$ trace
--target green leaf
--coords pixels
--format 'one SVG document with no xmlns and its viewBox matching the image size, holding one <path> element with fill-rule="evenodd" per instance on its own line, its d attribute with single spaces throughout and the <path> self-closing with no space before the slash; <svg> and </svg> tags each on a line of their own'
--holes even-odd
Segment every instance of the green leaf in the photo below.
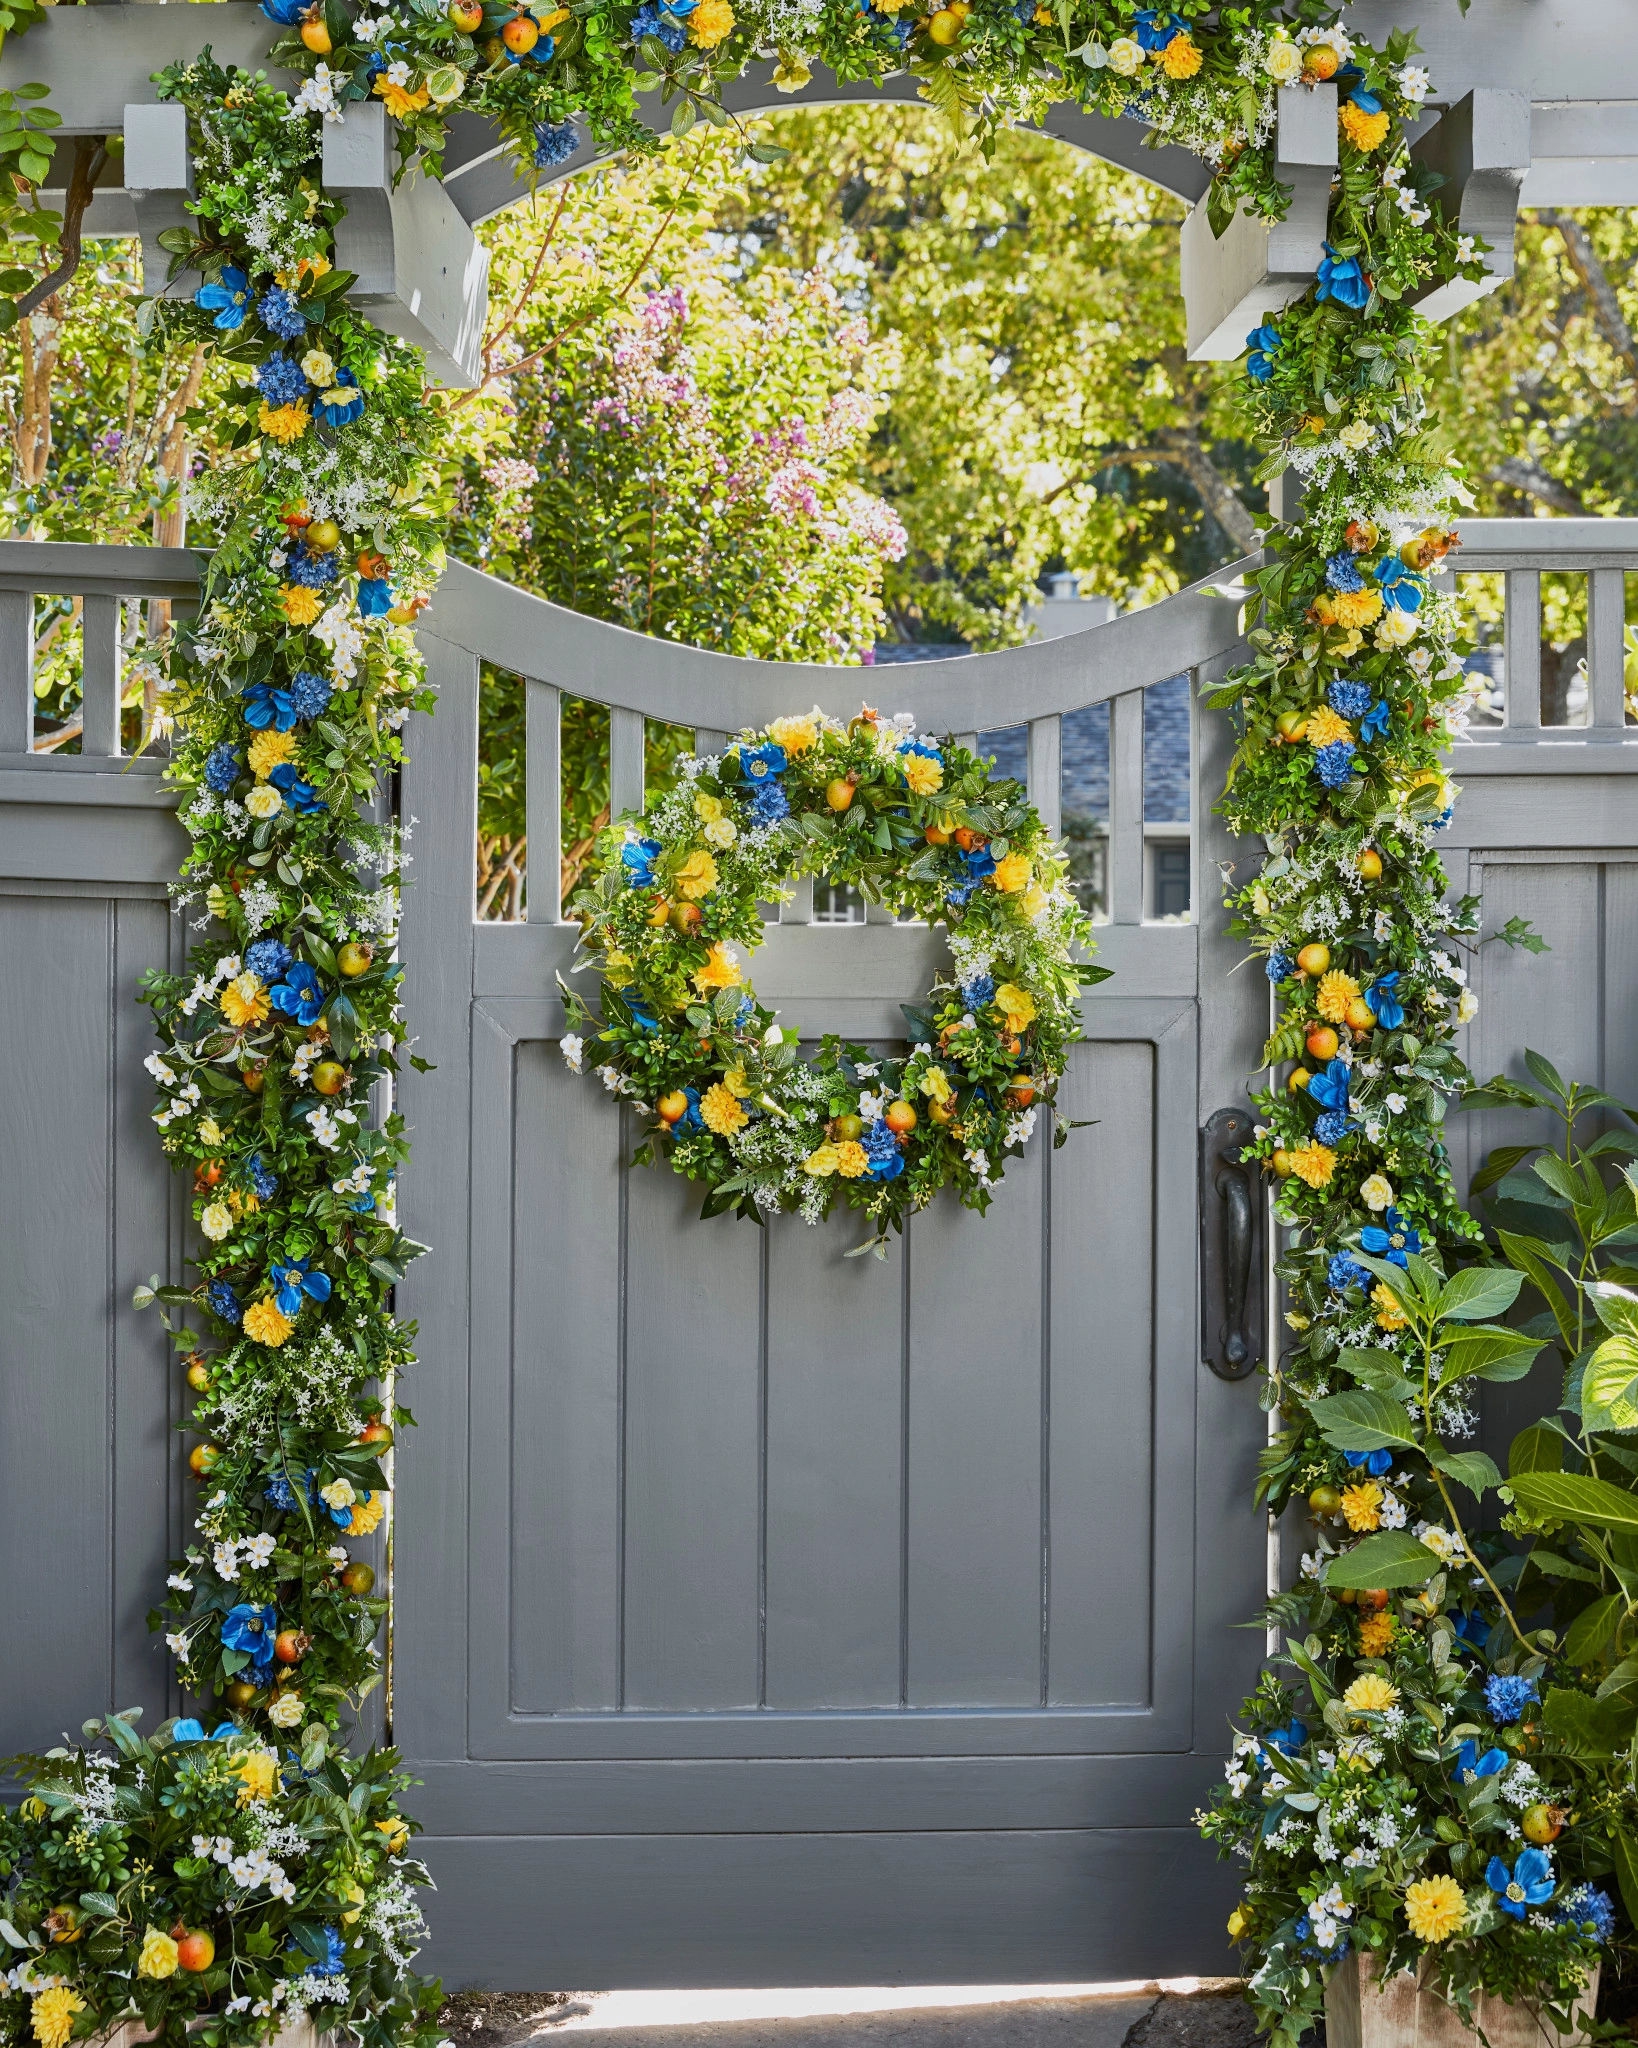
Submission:
<svg viewBox="0 0 1638 2048">
<path fill-rule="evenodd" d="M 1600 1321 L 1612 1331 L 1638 1339 L 1638 1294 L 1605 1280 L 1594 1280 L 1586 1283 L 1584 1291 L 1591 1298 Z"/>
<path fill-rule="evenodd" d="M 1481 1451 L 1468 1451 L 1454 1454 L 1440 1453 L 1436 1461 L 1440 1474 L 1457 1482 L 1479 1499 L 1486 1489 L 1494 1489 L 1502 1483 L 1500 1472 L 1489 1456 Z"/>
<path fill-rule="evenodd" d="M 1322 1582 L 1329 1588 L 1354 1590 L 1387 1589 L 1421 1585 L 1443 1568 L 1437 1555 L 1407 1531 L 1386 1531 L 1366 1536 L 1359 1544 L 1327 1563 Z"/>
<path fill-rule="evenodd" d="M 1454 1330 L 1440 1355 L 1438 1392 L 1470 1376 L 1494 1382 L 1509 1382 L 1526 1376 L 1543 1346 L 1540 1340 L 1505 1326 L 1485 1326 Z"/>
<path fill-rule="evenodd" d="M 1498 1241 L 1508 1262 L 1522 1272 L 1542 1296 L 1553 1316 L 1567 1349 L 1573 1352 L 1577 1344 L 1576 1319 L 1547 1263 L 1550 1248 L 1536 1239 L 1520 1236 L 1505 1230 L 1497 1230 Z"/>
<path fill-rule="evenodd" d="M 1470 1183 L 1470 1194 L 1479 1195 L 1494 1185 L 1523 1160 L 1540 1148 L 1535 1144 L 1496 1147 L 1488 1154 L 1482 1167 L 1474 1175 Z M 1463 1106 L 1471 1106 L 1469 1098 Z"/>
<path fill-rule="evenodd" d="M 1538 1472 L 1561 1472 L 1563 1463 L 1564 1440 L 1556 1431 L 1535 1423 L 1519 1432 L 1512 1441 L 1509 1452 L 1509 1476 L 1515 1479 L 1526 1474 Z"/>
<path fill-rule="evenodd" d="M 1625 1607 L 1621 1594 L 1611 1594 L 1594 1602 L 1575 1618 L 1565 1637 L 1564 1655 L 1572 1664 L 1580 1666 L 1594 1662 L 1601 1654 L 1613 1634 Z"/>
<path fill-rule="evenodd" d="M 351 1058 L 357 1043 L 358 1018 L 351 1000 L 344 994 L 338 992 L 332 997 L 325 1014 L 325 1021 L 337 1058 L 344 1062 Z"/>
<path fill-rule="evenodd" d="M 1414 1448 L 1419 1443 L 1406 1410 L 1387 1394 L 1363 1388 L 1313 1402 L 1310 1411 L 1326 1439 L 1335 1448 L 1348 1452 L 1366 1452 L 1397 1446 Z"/>
<path fill-rule="evenodd" d="M 1539 1472 L 1515 1475 L 1510 1482 L 1515 1498 L 1533 1517 L 1588 1523 L 1597 1527 L 1638 1532 L 1638 1495 L 1586 1474 Z"/>
<path fill-rule="evenodd" d="M 1530 1050 L 1525 1051 L 1525 1062 L 1530 1072 L 1538 1082 L 1562 1099 L 1567 1093 L 1565 1085 L 1555 1068 L 1542 1055 Z"/>
<path fill-rule="evenodd" d="M 1524 1279 L 1518 1271 L 1495 1267 L 1470 1267 L 1457 1272 L 1447 1281 L 1438 1295 L 1435 1313 L 1442 1318 L 1473 1322 L 1485 1320 L 1504 1313 L 1515 1302 Z"/>
<path fill-rule="evenodd" d="M 1581 1386 L 1581 1416 L 1587 1431 L 1638 1431 L 1638 1340 L 1624 1333 L 1609 1337 L 1595 1349 L 1584 1370 Z"/>
<path fill-rule="evenodd" d="M 1611 1844 L 1622 1901 L 1631 1919 L 1638 1923 L 1638 1843 L 1622 1830 L 1617 1830 Z"/>
<path fill-rule="evenodd" d="M 118 1918 L 120 1909 L 116 1899 L 107 1892 L 95 1891 L 80 1894 L 78 1903 L 85 1912 L 107 1918 Z"/>
<path fill-rule="evenodd" d="M 1552 1688 L 1547 1693 L 1543 1711 L 1543 1726 L 1548 1735 L 1572 1753 L 1587 1756 L 1606 1756 L 1611 1754 L 1620 1733 L 1622 1713 L 1581 1693 L 1562 1688 Z"/>
</svg>

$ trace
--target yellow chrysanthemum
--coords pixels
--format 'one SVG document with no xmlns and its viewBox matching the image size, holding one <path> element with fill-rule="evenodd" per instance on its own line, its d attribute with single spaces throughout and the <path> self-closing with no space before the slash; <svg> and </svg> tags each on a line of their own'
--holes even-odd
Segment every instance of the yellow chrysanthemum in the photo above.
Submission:
<svg viewBox="0 0 1638 2048">
<path fill-rule="evenodd" d="M 282 585 L 280 594 L 282 606 L 288 622 L 299 627 L 304 627 L 315 622 L 323 611 L 323 600 L 318 592 L 301 585 Z"/>
<path fill-rule="evenodd" d="M 1369 112 L 1357 106 L 1350 100 L 1343 103 L 1339 110 L 1339 121 L 1342 131 L 1349 141 L 1362 151 L 1373 151 L 1385 139 L 1390 125 L 1389 116 L 1386 111 Z"/>
<path fill-rule="evenodd" d="M 677 871 L 675 886 L 678 894 L 687 899 L 698 900 L 710 895 L 718 885 L 719 876 L 716 862 L 709 852 L 697 850 L 687 856 Z"/>
<path fill-rule="evenodd" d="M 1316 748 L 1351 739 L 1354 735 L 1348 722 L 1328 706 L 1322 706 L 1308 714 L 1303 735 L 1308 743 Z"/>
<path fill-rule="evenodd" d="M 242 1325 L 245 1335 L 269 1348 L 279 1348 L 285 1342 L 294 1326 L 293 1320 L 285 1317 L 273 1299 L 270 1297 L 252 1304 L 245 1310 Z"/>
<path fill-rule="evenodd" d="M 733 948 L 722 941 L 711 946 L 706 963 L 696 970 L 691 977 L 696 987 L 702 990 L 738 986 L 741 981 L 741 967 Z"/>
<path fill-rule="evenodd" d="M 749 1117 L 738 1099 L 724 1083 L 716 1082 L 702 1097 L 700 1107 L 701 1117 L 712 1132 L 726 1137 L 748 1123 Z"/>
<path fill-rule="evenodd" d="M 1001 893 L 1015 893 L 1024 889 L 1030 878 L 1030 865 L 1027 855 L 1013 851 L 996 863 L 991 878 L 994 887 Z"/>
<path fill-rule="evenodd" d="M 869 1161 L 862 1145 L 853 1140 L 844 1140 L 836 1146 L 837 1163 L 836 1172 L 840 1177 L 849 1179 L 861 1177 L 867 1170 Z"/>
<path fill-rule="evenodd" d="M 1380 1524 L 1380 1509 L 1384 1490 L 1373 1480 L 1367 1480 L 1345 1488 L 1342 1494 L 1342 1511 L 1350 1529 L 1356 1532 L 1374 1531 Z"/>
<path fill-rule="evenodd" d="M 823 1177 L 835 1174 L 838 1170 L 838 1149 L 827 1141 L 814 1150 L 803 1162 L 803 1170 L 813 1177 Z"/>
<path fill-rule="evenodd" d="M 1362 1618 L 1359 1624 L 1359 1644 L 1361 1654 L 1368 1657 L 1378 1657 L 1384 1655 L 1391 1645 L 1396 1631 L 1396 1622 L 1392 1615 L 1384 1611 L 1370 1614 Z"/>
<path fill-rule="evenodd" d="M 162 1980 L 173 1976 L 178 1968 L 178 1943 L 163 1931 L 150 1926 L 146 1930 L 137 1965 L 137 1975 Z"/>
<path fill-rule="evenodd" d="M 1316 992 L 1316 1005 L 1321 1016 L 1333 1024 L 1339 1024 L 1345 1021 L 1349 1007 L 1360 994 L 1360 985 L 1355 979 L 1340 969 L 1332 969 L 1323 976 Z"/>
<path fill-rule="evenodd" d="M 1379 590 L 1369 589 L 1363 591 L 1334 593 L 1330 598 L 1328 608 L 1331 614 L 1331 622 L 1347 628 L 1362 628 L 1373 623 L 1381 615 L 1383 600 Z"/>
<path fill-rule="evenodd" d="M 1291 1149 L 1287 1154 L 1293 1172 L 1308 1185 L 1315 1188 L 1327 1186 L 1335 1171 L 1336 1153 L 1330 1148 L 1313 1141 Z"/>
<path fill-rule="evenodd" d="M 241 1806 L 270 1799 L 278 1784 L 277 1761 L 268 1751 L 254 1750 L 239 1754 L 230 1759 L 230 1767 L 242 1781 L 237 1803 Z"/>
<path fill-rule="evenodd" d="M 943 786 L 943 768 L 941 763 L 918 754 L 905 754 L 900 758 L 908 788 L 917 795 L 925 796 L 936 792 Z"/>
<path fill-rule="evenodd" d="M 771 722 L 767 729 L 768 738 L 783 749 L 788 756 L 795 756 L 809 750 L 818 742 L 818 722 L 814 715 L 806 714 L 801 716 L 780 718 Z"/>
<path fill-rule="evenodd" d="M 721 819 L 725 815 L 722 801 L 709 793 L 702 792 L 695 795 L 693 808 L 697 818 L 707 823 Z"/>
<path fill-rule="evenodd" d="M 1189 79 L 1199 72 L 1203 61 L 1201 51 L 1185 33 L 1178 33 L 1160 54 L 1160 65 L 1168 77 L 1177 80 Z"/>
<path fill-rule="evenodd" d="M 273 407 L 264 402 L 260 408 L 258 423 L 260 432 L 283 444 L 288 444 L 304 435 L 310 423 L 310 414 L 305 403 L 286 404 Z"/>
<path fill-rule="evenodd" d="M 86 2010 L 85 2001 L 66 1984 L 57 1981 L 34 1997 L 32 2009 L 32 2026 L 35 2037 L 43 2048 L 64 2048 L 71 2036 L 75 2014 Z"/>
<path fill-rule="evenodd" d="M 1355 1679 L 1343 1693 L 1343 1704 L 1353 1712 L 1384 1712 L 1396 1705 L 1400 1697 L 1398 1689 L 1385 1677 L 1378 1673 L 1364 1673 Z"/>
<path fill-rule="evenodd" d="M 375 80 L 374 92 L 384 100 L 388 113 L 395 119 L 401 120 L 426 108 L 430 102 L 430 96 L 424 84 L 412 91 L 395 84 L 384 74 Z"/>
<path fill-rule="evenodd" d="M 1453 1878 L 1447 1875 L 1416 1880 L 1408 1886 L 1405 1894 L 1407 1922 L 1413 1935 L 1426 1942 L 1440 1942 L 1448 1939 L 1463 1927 L 1466 1917 L 1466 1904 L 1462 1890 Z"/>
<path fill-rule="evenodd" d="M 257 733 L 248 748 L 247 759 L 258 780 L 266 780 L 273 768 L 292 759 L 296 748 L 295 734 L 267 729 Z"/>
<path fill-rule="evenodd" d="M 1406 1325 L 1408 1318 L 1390 1289 L 1380 1282 L 1373 1290 L 1371 1298 L 1377 1309 L 1376 1324 L 1384 1330 L 1400 1329 Z"/>
<path fill-rule="evenodd" d="M 716 47 L 728 36 L 734 27 L 735 17 L 728 0 L 700 0 L 687 22 L 689 40 L 697 46 L 708 49 Z"/>
<path fill-rule="evenodd" d="M 349 1522 L 343 1533 L 350 1536 L 361 1536 L 371 1534 L 380 1524 L 385 1513 L 386 1496 L 378 1490 L 365 1499 L 356 1500 L 351 1506 Z"/>
<path fill-rule="evenodd" d="M 1007 981 L 1000 985 L 995 991 L 994 1006 L 1012 1032 L 1021 1033 L 1035 1018 L 1037 1013 L 1034 999 L 1028 992 Z"/>
<path fill-rule="evenodd" d="M 242 1028 L 262 1021 L 269 1015 L 270 1001 L 264 985 L 256 975 L 247 971 L 238 976 L 224 987 L 219 1000 L 222 1012 L 227 1021 L 236 1028 Z"/>
</svg>

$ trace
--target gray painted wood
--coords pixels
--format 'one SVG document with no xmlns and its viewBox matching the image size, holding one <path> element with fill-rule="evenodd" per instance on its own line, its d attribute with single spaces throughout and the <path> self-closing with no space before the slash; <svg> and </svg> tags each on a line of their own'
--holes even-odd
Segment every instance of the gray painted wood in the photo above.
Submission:
<svg viewBox="0 0 1638 2048">
<path fill-rule="evenodd" d="M 33 600 L 26 592 L 0 591 L 0 754 L 30 752 L 33 742 Z"/>
<path fill-rule="evenodd" d="M 1118 925 L 1140 924 L 1143 912 L 1144 700 L 1142 688 L 1125 691 L 1110 702 L 1110 764 L 1109 887 L 1111 920 Z"/>
<path fill-rule="evenodd" d="M 1027 780 L 1030 799 L 1050 836 L 1056 840 L 1061 830 L 1062 722 L 1060 717 L 1051 716 L 1033 720 L 1028 727 L 1028 755 Z"/>
<path fill-rule="evenodd" d="M 1531 739 L 1541 728 L 1540 677 L 1540 571 L 1533 569 L 1508 570 L 1505 587 L 1504 627 L 1506 670 L 1505 720 L 1509 731 Z"/>
<path fill-rule="evenodd" d="M 553 926 L 561 922 L 562 791 L 561 786 L 561 692 L 551 684 L 530 680 L 526 682 L 526 811 L 531 901 L 526 913 L 530 921 Z"/>
<path fill-rule="evenodd" d="M 82 684 L 84 725 L 81 746 L 82 757 L 117 757 L 120 753 L 120 599 L 105 594 L 85 597 L 82 622 L 83 636 Z"/>
<path fill-rule="evenodd" d="M 609 718 L 611 816 L 616 819 L 629 812 L 641 812 L 644 806 L 645 774 L 645 719 L 641 712 L 611 708 Z"/>
<path fill-rule="evenodd" d="M 1588 666 L 1592 735 L 1602 740 L 1624 740 L 1626 723 L 1624 692 L 1625 625 L 1625 572 L 1620 569 L 1594 569 L 1588 575 Z"/>
</svg>

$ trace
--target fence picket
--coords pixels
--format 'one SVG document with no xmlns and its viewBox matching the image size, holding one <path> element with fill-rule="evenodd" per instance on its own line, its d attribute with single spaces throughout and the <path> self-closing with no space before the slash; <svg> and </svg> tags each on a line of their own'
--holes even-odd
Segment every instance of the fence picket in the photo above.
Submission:
<svg viewBox="0 0 1638 2048">
<path fill-rule="evenodd" d="M 1588 574 L 1588 674 L 1591 736 L 1609 741 L 1625 738 L 1624 654 L 1625 618 L 1625 572 L 1618 568 L 1594 568 Z"/>
<path fill-rule="evenodd" d="M 610 708 L 610 794 L 611 816 L 617 818 L 626 812 L 641 812 L 645 805 L 645 721 L 643 713 L 617 708 Z"/>
<path fill-rule="evenodd" d="M 1111 922 L 1120 925 L 1140 924 L 1143 916 L 1144 693 L 1141 688 L 1116 695 L 1110 703 L 1110 763 L 1109 890 Z"/>
<path fill-rule="evenodd" d="M 0 754 L 30 752 L 33 742 L 33 597 L 26 592 L 0 591 Z"/>
<path fill-rule="evenodd" d="M 561 923 L 561 692 L 554 685 L 526 678 L 526 834 L 529 857 L 528 872 L 533 881 L 525 911 L 526 921 L 547 924 Z"/>
<path fill-rule="evenodd" d="M 1512 569 L 1506 572 L 1504 630 L 1506 675 L 1505 698 L 1505 728 L 1527 739 L 1539 736 L 1541 724 L 1540 676 L 1540 571 Z"/>
<path fill-rule="evenodd" d="M 82 756 L 117 757 L 120 753 L 121 649 L 119 635 L 121 599 L 104 594 L 85 596 L 82 616 L 83 638 L 82 673 L 83 709 Z"/>
<path fill-rule="evenodd" d="M 1028 729 L 1028 751 L 1027 780 L 1029 797 L 1051 838 L 1057 840 L 1061 831 L 1062 727 L 1061 715 L 1052 715 L 1030 721 Z"/>
</svg>

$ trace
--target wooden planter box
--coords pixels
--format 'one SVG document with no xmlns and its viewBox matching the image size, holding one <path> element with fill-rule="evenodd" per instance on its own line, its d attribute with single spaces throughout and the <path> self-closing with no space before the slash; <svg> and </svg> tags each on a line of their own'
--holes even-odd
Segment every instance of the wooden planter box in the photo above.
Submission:
<svg viewBox="0 0 1638 2048">
<path fill-rule="evenodd" d="M 120 2022 L 82 2044 L 82 2048 L 139 2048 L 158 2037 L 135 2018 Z M 319 2036 L 312 2020 L 304 2015 L 286 2024 L 274 2038 L 271 2048 L 318 2048 Z"/>
<path fill-rule="evenodd" d="M 1382 1983 L 1378 1976 L 1376 1955 L 1354 1952 L 1335 1968 L 1327 1985 L 1325 2003 L 1327 2048 L 1471 2048 L 1475 2037 L 1451 2006 L 1434 1993 L 1421 1990 L 1411 1972 L 1402 1972 Z M 1569 2034 L 1559 2035 L 1533 2003 L 1510 2004 L 1487 1994 L 1476 2005 L 1476 2018 L 1491 2048 L 1578 2048 L 1590 2038 L 1586 2028 L 1596 2004 L 1600 1972 L 1595 1970 L 1575 2008 L 1576 2025 Z"/>
</svg>

